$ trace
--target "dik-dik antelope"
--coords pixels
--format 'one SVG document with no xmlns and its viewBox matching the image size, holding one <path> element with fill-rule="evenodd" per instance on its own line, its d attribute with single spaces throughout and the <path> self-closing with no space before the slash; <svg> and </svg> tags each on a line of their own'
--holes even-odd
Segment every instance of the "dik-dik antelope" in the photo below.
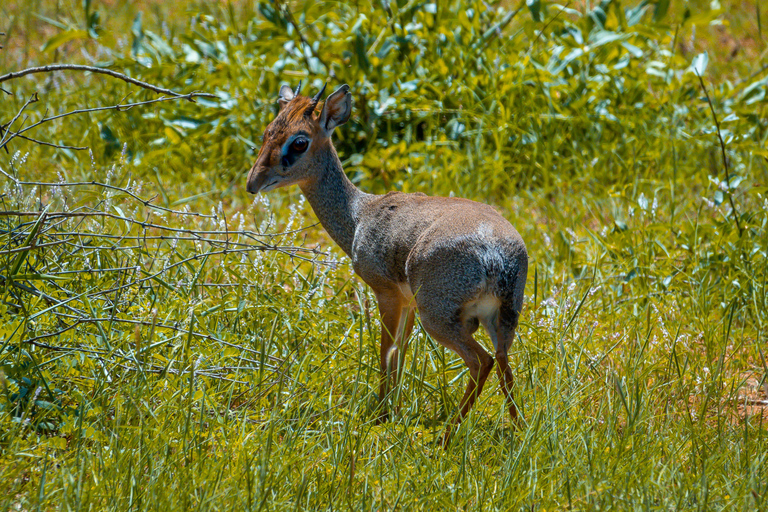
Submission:
<svg viewBox="0 0 768 512">
<path fill-rule="evenodd" d="M 312 98 L 299 95 L 300 83 L 295 92 L 285 84 L 279 91 L 279 113 L 266 129 L 262 146 L 247 179 L 247 190 L 255 194 L 294 184 L 298 184 L 326 231 L 351 259 L 355 272 L 374 290 L 382 322 L 381 343 L 380 420 L 387 420 L 386 399 L 391 380 L 394 385 L 399 376 L 417 308 L 424 328 L 437 342 L 457 353 L 469 368 L 470 378 L 457 415 L 442 437 L 446 445 L 453 429 L 465 417 L 480 393 L 495 361 L 500 382 L 513 422 L 518 418 L 513 396 L 513 377 L 507 354 L 515 334 L 523 302 L 528 262 L 527 250 L 521 237 L 514 227 L 490 206 L 460 198 L 429 197 L 421 193 L 390 192 L 384 195 L 363 193 L 346 176 L 331 139 L 334 128 L 348 121 L 353 107 L 348 85 L 343 85 L 327 98 L 318 117 L 315 111 L 325 87 Z M 472 337 L 481 323 L 490 335 L 495 351 L 495 359 Z"/>
</svg>

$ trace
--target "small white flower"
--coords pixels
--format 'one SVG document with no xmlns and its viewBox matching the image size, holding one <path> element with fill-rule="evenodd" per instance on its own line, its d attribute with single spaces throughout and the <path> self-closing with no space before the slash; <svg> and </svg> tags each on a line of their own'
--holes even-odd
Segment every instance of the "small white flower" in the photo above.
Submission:
<svg viewBox="0 0 768 512">
<path fill-rule="evenodd" d="M 641 210 L 644 212 L 647 210 L 648 205 L 648 201 L 646 197 L 645 197 L 643 193 L 641 193 L 638 199 L 638 204 Z"/>
</svg>

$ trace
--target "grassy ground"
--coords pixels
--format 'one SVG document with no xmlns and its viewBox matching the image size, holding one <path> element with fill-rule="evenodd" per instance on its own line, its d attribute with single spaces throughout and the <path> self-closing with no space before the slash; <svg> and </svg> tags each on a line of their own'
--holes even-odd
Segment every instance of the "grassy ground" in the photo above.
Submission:
<svg viewBox="0 0 768 512">
<path fill-rule="evenodd" d="M 1 82 L 0 123 L 16 132 L 56 113 L 122 104 L 120 109 L 79 113 L 44 123 L 23 135 L 67 148 L 44 146 L 18 138 L 0 140 L 1 194 L 0 457 L 1 510 L 129 510 L 436 509 L 499 510 L 602 509 L 763 510 L 768 507 L 766 277 L 768 237 L 765 7 L 755 2 L 688 2 L 689 16 L 681 5 L 577 2 L 558 7 L 513 2 L 437 4 L 395 1 L 372 8 L 362 3 L 30 2 L 0 6 L 0 74 L 55 61 L 102 66 L 177 92 L 209 92 L 216 97 L 126 106 L 161 96 L 104 75 L 76 72 L 32 75 Z M 404 190 L 466 197 L 494 204 L 523 234 L 531 259 L 522 324 L 511 357 L 524 426 L 512 429 L 494 377 L 446 452 L 435 445 L 469 378 L 461 361 L 416 328 L 401 385 L 389 399 L 400 407 L 389 424 L 375 425 L 379 327 L 373 297 L 319 226 L 297 190 L 280 190 L 254 200 L 243 187 L 280 84 L 302 81 L 309 92 L 329 78 L 329 87 L 349 82 L 355 96 L 354 118 L 337 132 L 337 145 L 349 177 L 368 191 Z"/>
</svg>

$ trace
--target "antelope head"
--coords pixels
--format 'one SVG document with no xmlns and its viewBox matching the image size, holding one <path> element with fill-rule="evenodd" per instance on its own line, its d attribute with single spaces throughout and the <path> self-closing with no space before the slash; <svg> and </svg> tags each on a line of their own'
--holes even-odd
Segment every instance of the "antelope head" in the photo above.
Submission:
<svg viewBox="0 0 768 512">
<path fill-rule="evenodd" d="M 247 190 L 251 193 L 265 192 L 280 187 L 312 181 L 324 167 L 324 163 L 332 146 L 330 138 L 335 127 L 345 123 L 349 119 L 352 108 L 352 100 L 348 85 L 343 85 L 330 95 L 324 103 L 319 116 L 314 113 L 321 96 L 325 90 L 325 86 L 312 98 L 299 95 L 301 83 L 295 91 L 285 84 L 281 87 L 278 101 L 280 109 L 278 114 L 265 130 L 262 145 L 247 178 Z"/>
</svg>

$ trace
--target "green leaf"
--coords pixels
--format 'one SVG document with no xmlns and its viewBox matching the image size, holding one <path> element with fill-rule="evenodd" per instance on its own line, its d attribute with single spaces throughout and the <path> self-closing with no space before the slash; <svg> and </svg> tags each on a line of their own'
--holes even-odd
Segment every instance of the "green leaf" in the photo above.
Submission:
<svg viewBox="0 0 768 512">
<path fill-rule="evenodd" d="M 621 44 L 633 57 L 638 58 L 642 58 L 643 54 L 643 51 L 639 48 L 638 47 L 626 42 L 627 41 L 623 41 Z"/>
<path fill-rule="evenodd" d="M 101 124 L 99 133 L 102 140 L 106 142 L 105 152 L 104 153 L 106 157 L 111 156 L 115 151 L 119 150 L 121 146 L 120 142 L 114 135 L 110 128 L 105 124 Z"/>
<path fill-rule="evenodd" d="M 654 14 L 653 18 L 654 22 L 659 23 L 666 15 L 668 11 L 669 5 L 669 0 L 658 0 L 655 5 Z"/>
<path fill-rule="evenodd" d="M 98 11 L 94 11 L 88 18 L 88 33 L 89 37 L 94 39 L 98 38 L 99 34 L 98 34 L 100 26 L 100 15 Z"/>
<path fill-rule="evenodd" d="M 44 274 L 33 274 L 17 274 L 13 276 L 14 280 L 21 281 L 54 281 L 58 280 L 61 281 L 65 281 L 69 279 L 69 277 Z"/>
<path fill-rule="evenodd" d="M 739 184 L 743 181 L 744 181 L 744 177 L 742 176 L 736 175 L 732 175 L 728 184 L 728 189 L 733 189 L 737 188 Z"/>
<path fill-rule="evenodd" d="M 132 23 L 131 30 L 133 37 L 131 48 L 131 54 L 134 56 L 138 54 L 141 50 L 144 37 L 142 26 L 142 14 L 140 10 L 136 15 Z"/>
<path fill-rule="evenodd" d="M 526 0 L 526 4 L 529 9 L 531 13 L 532 19 L 535 21 L 541 21 L 541 4 L 540 0 Z"/>
<path fill-rule="evenodd" d="M 46 52 L 53 51 L 68 42 L 79 39 L 88 39 L 88 32 L 84 30 L 68 30 L 58 34 L 47 40 L 41 49 L 41 51 Z"/>
<path fill-rule="evenodd" d="M 706 51 L 697 55 L 693 60 L 689 69 L 694 72 L 698 76 L 704 76 L 708 63 L 708 54 Z"/>
<path fill-rule="evenodd" d="M 626 39 L 627 35 L 615 33 L 615 32 L 600 30 L 590 34 L 589 43 L 590 48 L 597 47 L 619 40 Z"/>
</svg>

